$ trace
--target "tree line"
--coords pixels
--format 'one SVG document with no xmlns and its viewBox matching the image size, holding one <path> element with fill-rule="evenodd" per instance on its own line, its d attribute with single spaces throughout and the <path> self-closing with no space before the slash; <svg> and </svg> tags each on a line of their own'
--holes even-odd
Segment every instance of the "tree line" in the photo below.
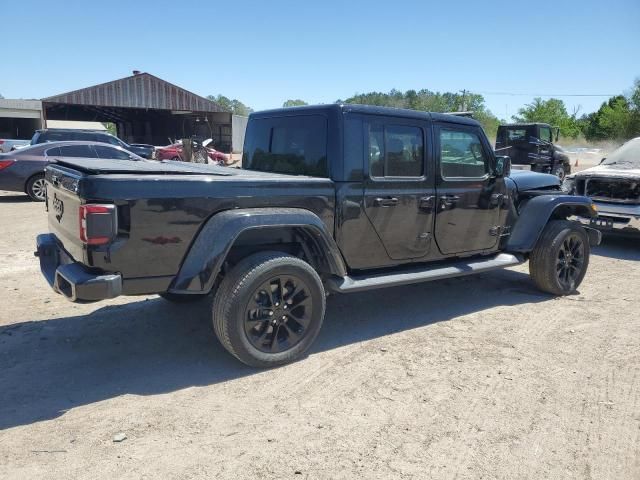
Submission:
<svg viewBox="0 0 640 480">
<path fill-rule="evenodd" d="M 583 138 L 589 141 L 595 141 L 608 140 L 621 141 L 640 136 L 640 79 L 638 79 L 629 93 L 614 96 L 603 102 L 598 110 L 589 114 L 578 115 L 578 111 L 569 114 L 562 100 L 553 98 L 546 100 L 535 98 L 532 103 L 526 105 L 518 111 L 518 115 L 511 117 L 516 122 L 543 122 L 560 127 L 560 132 L 563 137 L 574 139 Z"/>
<path fill-rule="evenodd" d="M 574 139 L 583 138 L 589 141 L 609 140 L 620 141 L 640 136 L 640 78 L 635 81 L 630 92 L 612 97 L 603 103 L 596 112 L 579 116 L 579 108 L 569 113 L 563 100 L 555 98 L 544 99 L 536 98 L 530 103 L 522 107 L 510 120 L 514 122 L 540 122 L 559 127 L 561 136 L 565 138 Z M 401 91 L 393 89 L 388 92 L 373 92 L 357 94 L 345 99 L 338 99 L 334 103 L 361 104 L 437 112 L 457 112 L 466 111 L 473 112 L 473 118 L 479 121 L 490 139 L 495 138 L 499 123 L 510 123 L 505 119 L 500 120 L 486 107 L 484 97 L 480 94 L 465 91 L 457 92 L 436 92 L 426 89 Z M 230 99 L 222 95 L 210 96 L 208 98 L 218 103 L 224 108 L 238 115 L 247 115 L 254 110 L 237 99 Z M 301 99 L 290 99 L 283 102 L 283 107 L 303 106 L 308 103 Z"/>
</svg>

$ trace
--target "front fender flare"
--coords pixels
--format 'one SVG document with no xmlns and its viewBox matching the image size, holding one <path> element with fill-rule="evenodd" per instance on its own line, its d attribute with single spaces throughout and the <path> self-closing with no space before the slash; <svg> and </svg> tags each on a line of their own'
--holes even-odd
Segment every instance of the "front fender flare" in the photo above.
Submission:
<svg viewBox="0 0 640 480">
<path fill-rule="evenodd" d="M 593 202 L 588 197 L 567 195 L 542 195 L 531 198 L 522 208 L 509 237 L 505 251 L 523 253 L 532 251 L 545 226 L 555 213 L 562 212 L 564 217 L 571 215 L 577 215 L 588 218 L 598 216 L 593 207 Z"/>
<path fill-rule="evenodd" d="M 190 294 L 209 292 L 212 288 L 228 253 L 237 238 L 244 232 L 251 229 L 276 228 L 289 227 L 302 229 L 313 237 L 314 241 L 318 242 L 325 256 L 330 272 L 335 275 L 344 276 L 348 273 L 340 252 L 332 236 L 321 219 L 311 211 L 297 208 L 256 208 L 228 210 L 214 215 L 205 224 L 198 234 L 169 290 L 170 292 Z"/>
</svg>

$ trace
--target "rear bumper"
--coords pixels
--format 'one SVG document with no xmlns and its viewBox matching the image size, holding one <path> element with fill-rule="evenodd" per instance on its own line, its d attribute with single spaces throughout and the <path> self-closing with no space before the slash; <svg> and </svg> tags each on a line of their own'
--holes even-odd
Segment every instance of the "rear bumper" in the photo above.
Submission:
<svg viewBox="0 0 640 480">
<path fill-rule="evenodd" d="M 636 234 L 640 234 L 640 205 L 615 205 L 598 202 L 594 202 L 598 209 L 598 216 L 595 218 L 579 218 L 580 222 L 606 233 Z"/>
<path fill-rule="evenodd" d="M 107 274 L 94 272 L 72 258 L 61 246 L 55 235 L 51 234 L 42 234 L 37 236 L 35 256 L 39 257 L 41 272 L 53 290 L 74 302 L 90 302 L 113 298 L 122 294 L 122 277 L 118 274 Z"/>
</svg>

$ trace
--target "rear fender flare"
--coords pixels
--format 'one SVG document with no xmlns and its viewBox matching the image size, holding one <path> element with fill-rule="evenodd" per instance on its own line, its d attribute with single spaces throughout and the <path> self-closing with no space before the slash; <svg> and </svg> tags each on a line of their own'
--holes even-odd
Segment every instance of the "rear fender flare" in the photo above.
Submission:
<svg viewBox="0 0 640 480">
<path fill-rule="evenodd" d="M 238 209 L 226 211 L 216 214 L 208 220 L 198 234 L 182 264 L 179 272 L 168 291 L 174 293 L 203 293 L 211 290 L 227 256 L 234 243 L 242 233 L 252 229 L 277 228 L 298 228 L 304 231 L 310 239 L 318 244 L 331 274 L 344 277 L 348 274 L 340 252 L 331 234 L 321 219 L 311 211 L 297 208 L 257 208 L 255 209 Z"/>
<path fill-rule="evenodd" d="M 524 205 L 512 229 L 511 234 L 505 248 L 506 252 L 523 253 L 532 251 L 548 221 L 553 218 L 566 218 L 573 215 L 589 218 L 596 217 L 597 213 L 593 208 L 593 203 L 588 197 L 565 195 L 541 195 L 532 198 Z"/>
</svg>

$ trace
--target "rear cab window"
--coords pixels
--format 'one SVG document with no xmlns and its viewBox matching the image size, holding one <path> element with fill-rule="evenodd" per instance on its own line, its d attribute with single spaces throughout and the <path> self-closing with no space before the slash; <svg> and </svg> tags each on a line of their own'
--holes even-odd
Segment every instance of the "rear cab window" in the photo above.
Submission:
<svg viewBox="0 0 640 480">
<path fill-rule="evenodd" d="M 327 160 L 327 118 L 322 115 L 300 115 L 296 116 L 272 117 L 251 119 L 247 128 L 246 136 L 247 142 L 244 149 L 242 164 L 244 169 L 268 172 L 329 178 L 329 171 Z"/>
</svg>

